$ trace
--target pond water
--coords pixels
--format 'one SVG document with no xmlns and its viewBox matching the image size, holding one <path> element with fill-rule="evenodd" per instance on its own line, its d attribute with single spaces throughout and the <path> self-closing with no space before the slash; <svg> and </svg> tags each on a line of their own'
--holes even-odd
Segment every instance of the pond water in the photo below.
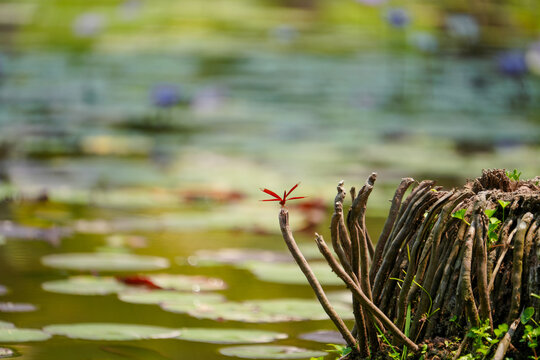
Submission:
<svg viewBox="0 0 540 360">
<path fill-rule="evenodd" d="M 96 10 L 81 2 L 28 0 L 21 4 L 0 2 L 0 65 L 0 347 L 10 347 L 24 359 L 40 360 L 81 358 L 94 360 L 133 359 L 228 359 L 219 350 L 233 345 L 191 341 L 181 335 L 197 328 L 276 331 L 269 343 L 324 351 L 329 343 L 302 339 L 302 333 L 333 329 L 330 321 L 320 319 L 321 309 L 303 301 L 239 304 L 248 301 L 292 299 L 315 301 L 311 291 L 289 258 L 277 227 L 278 204 L 258 202 L 267 197 L 259 189 L 266 187 L 279 193 L 302 181 L 294 195 L 308 197 L 290 205 L 291 222 L 301 246 L 315 264 L 320 260 L 312 242 L 314 230 L 326 235 L 337 182 L 344 178 L 347 186 L 361 186 L 372 170 L 380 174 L 369 204 L 368 228 L 376 240 L 394 190 L 401 177 L 432 178 L 449 188 L 479 175 L 482 168 L 519 169 L 525 179 L 540 174 L 539 118 L 540 78 L 531 74 L 501 74 L 498 51 L 505 49 L 506 32 L 490 27 L 482 46 L 472 47 L 440 33 L 444 27 L 434 20 L 435 9 L 445 16 L 453 12 L 421 1 L 414 2 L 418 21 L 403 33 L 385 28 L 379 9 L 352 1 L 293 1 L 289 7 L 286 1 L 212 1 L 212 12 L 191 0 L 176 2 L 102 1 Z M 2 342 L 3 327 L 36 329 L 67 323 L 107 323 L 155 326 L 167 329 L 127 329 L 116 327 L 86 331 L 116 336 L 177 337 L 139 340 L 72 339 L 62 335 L 65 329 L 46 328 L 53 336 L 45 340 Z M 525 5 L 504 8 L 528 25 L 522 33 L 535 34 L 538 26 L 534 11 Z M 187 284 L 176 278 L 165 281 L 166 294 L 144 288 L 160 282 L 153 274 L 194 276 Z M 428 27 L 440 42 L 438 50 L 411 45 Z M 344 290 L 333 275 L 315 265 L 330 292 Z M 148 261 L 162 269 L 139 269 L 128 254 L 159 257 Z M 52 254 L 98 254 L 60 266 Z M 132 269 L 112 271 L 110 255 Z M 335 301 L 349 317 L 348 303 L 337 293 Z M 222 249 L 266 250 L 272 253 L 226 251 Z M 155 304 L 157 293 L 165 297 L 167 305 Z M 108 18 L 110 30 L 97 34 Z M 245 333 L 232 335 L 246 344 Z M 215 289 L 198 276 L 210 277 Z"/>
<path fill-rule="evenodd" d="M 318 330 L 332 330 L 332 325 L 326 320 L 289 321 L 284 319 L 259 323 L 258 319 L 243 321 L 199 318 L 183 313 L 166 312 L 156 304 L 133 303 L 120 300 L 114 290 L 105 295 L 83 294 L 88 287 L 80 283 L 63 290 L 44 285 L 76 275 L 87 274 L 101 279 L 112 275 L 125 276 L 132 274 L 180 274 L 192 276 L 198 275 L 221 279 L 227 288 L 221 290 L 221 282 L 209 292 L 201 280 L 182 286 L 181 290 L 201 290 L 199 294 L 221 294 L 227 301 L 238 302 L 249 300 L 294 298 L 314 301 L 309 286 L 302 284 L 302 274 L 295 268 L 294 275 L 283 275 L 260 281 L 249 268 L 270 265 L 253 261 L 248 265 L 244 264 L 243 255 L 231 252 L 224 253 L 226 263 L 220 263 L 218 255 L 201 253 L 201 249 L 218 251 L 226 246 L 244 249 L 265 249 L 282 253 L 288 261 L 282 241 L 276 234 L 259 235 L 242 231 L 181 231 L 164 226 L 160 229 L 124 231 L 120 233 L 104 231 L 103 226 L 89 227 L 93 219 L 131 216 L 126 210 L 100 208 L 93 206 L 68 206 L 55 202 L 44 203 L 24 201 L 3 204 L 3 218 L 14 222 L 10 224 L 6 220 L 2 225 L 4 234 L 10 232 L 7 240 L 0 248 L 0 269 L 2 284 L 8 290 L 0 298 L 0 303 L 31 304 L 36 308 L 19 312 L 3 309 L 1 319 L 14 324 L 18 328 L 40 329 L 51 324 L 92 323 L 115 323 L 159 326 L 176 329 L 195 328 L 265 330 L 287 335 L 287 339 L 277 339 L 273 344 L 298 346 L 316 350 L 325 349 L 325 344 L 299 339 L 300 334 Z M 118 341 L 70 339 L 59 335 L 41 342 L 1 342 L 20 353 L 22 359 L 51 359 L 72 358 L 74 354 L 84 354 L 85 359 L 182 359 L 186 358 L 207 359 L 226 359 L 217 352 L 228 345 L 173 339 Z M 97 253 L 116 256 L 128 253 L 158 256 L 169 261 L 170 267 L 156 271 L 79 271 L 70 269 L 81 265 L 82 259 L 64 268 L 50 268 L 41 262 L 52 254 Z M 60 244 L 49 241 L 56 236 L 41 236 L 42 241 L 25 239 L 21 223 L 46 224 L 50 223 L 79 225 L 79 229 L 72 228 L 70 233 L 61 234 Z M 314 250 L 308 236 L 300 234 L 299 240 L 308 255 L 314 258 Z M 181 301 L 189 309 L 204 308 L 206 299 Z M 331 292 L 342 290 L 343 286 L 328 285 Z M 136 216 L 153 216 L 152 212 L 139 212 Z M 94 330 L 93 335 L 102 336 L 104 331 Z M 83 227 L 78 219 L 85 219 L 87 225 Z M 90 268 L 103 269 L 97 265 L 90 264 Z M 297 283 L 283 285 L 283 280 Z M 142 287 L 131 285 L 132 291 Z M 272 267 L 265 270 L 271 275 Z M 320 310 L 315 315 L 321 318 Z"/>
</svg>

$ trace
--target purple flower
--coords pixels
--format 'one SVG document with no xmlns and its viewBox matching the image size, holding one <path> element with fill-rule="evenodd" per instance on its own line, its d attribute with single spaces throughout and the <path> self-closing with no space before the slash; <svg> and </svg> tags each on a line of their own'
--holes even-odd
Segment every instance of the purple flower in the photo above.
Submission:
<svg viewBox="0 0 540 360">
<path fill-rule="evenodd" d="M 519 77 L 525 75 L 528 70 L 524 54 L 519 51 L 509 51 L 498 56 L 497 62 L 498 70 L 503 74 L 507 76 L 514 77 Z"/>
<path fill-rule="evenodd" d="M 388 10 L 386 14 L 386 18 L 389 24 L 394 27 L 397 28 L 403 28 L 409 24 L 410 22 L 410 18 L 408 13 L 405 9 L 401 8 L 393 8 Z"/>
<path fill-rule="evenodd" d="M 151 100 L 154 105 L 158 107 L 171 107 L 179 103 L 181 99 L 180 94 L 178 87 L 172 84 L 158 84 L 152 88 L 150 95 Z"/>
</svg>

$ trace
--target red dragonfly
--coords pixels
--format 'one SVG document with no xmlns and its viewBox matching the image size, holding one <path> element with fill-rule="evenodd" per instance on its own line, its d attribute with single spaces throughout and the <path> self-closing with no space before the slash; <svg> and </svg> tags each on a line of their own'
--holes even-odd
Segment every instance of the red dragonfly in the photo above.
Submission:
<svg viewBox="0 0 540 360">
<path fill-rule="evenodd" d="M 260 200 L 263 201 L 279 201 L 279 203 L 283 208 L 285 206 L 286 202 L 286 201 L 291 200 L 301 199 L 306 197 L 295 197 L 287 198 L 298 186 L 301 183 L 298 183 L 292 187 L 288 192 L 285 189 L 283 197 L 280 196 L 274 192 L 270 190 L 265 188 L 260 190 L 274 197 L 274 199 L 270 199 Z"/>
</svg>

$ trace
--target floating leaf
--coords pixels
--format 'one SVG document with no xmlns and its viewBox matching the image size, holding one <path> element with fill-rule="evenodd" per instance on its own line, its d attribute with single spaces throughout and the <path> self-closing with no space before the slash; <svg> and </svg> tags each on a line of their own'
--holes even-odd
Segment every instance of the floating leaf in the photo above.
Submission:
<svg viewBox="0 0 540 360">
<path fill-rule="evenodd" d="M 191 293 L 163 290 L 145 290 L 143 289 L 139 290 L 135 289 L 133 290 L 129 290 L 118 294 L 119 300 L 130 303 L 149 304 L 171 303 L 179 305 L 186 305 L 187 308 L 196 306 L 202 303 L 217 303 L 222 302 L 225 300 L 224 296 L 220 294 L 204 293 Z"/>
<path fill-rule="evenodd" d="M 13 350 L 8 348 L 0 347 L 0 358 L 7 358 L 17 356 L 17 355 Z"/>
<path fill-rule="evenodd" d="M 35 305 L 28 303 L 17 303 L 7 302 L 4 302 L 0 303 L 0 311 L 3 312 L 8 312 L 12 313 L 17 312 L 29 312 L 36 311 L 37 307 Z"/>
<path fill-rule="evenodd" d="M 218 351 L 225 356 L 230 356 L 251 359 L 301 359 L 328 355 L 324 352 L 304 349 L 291 346 L 263 345 L 249 345 L 247 346 L 240 346 L 223 348 Z"/>
<path fill-rule="evenodd" d="M 55 268 L 84 271 L 134 271 L 155 270 L 167 268 L 170 265 L 167 259 L 160 257 L 136 255 L 131 254 L 113 253 L 67 253 L 65 254 L 59 254 L 49 255 L 42 258 L 42 263 L 47 266 Z"/>
<path fill-rule="evenodd" d="M 318 320 L 327 319 L 327 315 L 316 300 L 298 299 L 279 299 L 275 300 L 263 300 L 249 301 L 240 303 L 236 302 L 232 302 L 213 304 L 202 304 L 194 309 L 187 309 L 183 304 L 166 303 L 162 305 L 162 308 L 167 311 L 182 313 L 187 312 L 188 314 L 197 318 L 204 318 L 218 320 L 227 320 L 256 323 L 298 321 L 307 320 Z M 348 319 L 352 319 L 352 312 L 349 306 L 339 304 L 335 304 L 334 308 L 338 311 L 343 318 Z"/>
<path fill-rule="evenodd" d="M 250 270 L 259 280 L 285 284 L 303 284 L 308 285 L 308 282 L 296 263 L 266 263 L 254 262 L 252 263 L 246 264 L 246 268 Z M 342 281 L 336 274 L 332 272 L 329 266 L 325 263 L 312 263 L 311 267 L 316 276 L 321 284 L 326 285 L 343 285 Z"/>
<path fill-rule="evenodd" d="M 205 328 L 185 328 L 181 330 L 181 334 L 177 337 L 178 339 L 208 343 L 227 344 L 256 343 L 260 343 L 271 342 L 275 340 L 288 338 L 287 334 L 270 331 L 257 330 L 253 329 L 227 329 Z"/>
<path fill-rule="evenodd" d="M 332 291 L 327 293 L 327 297 L 331 303 L 338 302 L 346 304 L 352 305 L 352 295 L 350 291 Z"/>
<path fill-rule="evenodd" d="M 49 339 L 51 335 L 37 329 L 11 328 L 0 328 L 0 343 L 16 343 L 38 341 L 43 341 Z"/>
<path fill-rule="evenodd" d="M 313 341 L 328 344 L 328 343 L 335 344 L 346 344 L 346 343 L 342 336 L 339 332 L 331 330 L 321 330 L 317 331 L 306 333 L 299 335 L 300 340 L 301 339 Z"/>
<path fill-rule="evenodd" d="M 42 284 L 42 288 L 47 291 L 66 294 L 83 295 L 105 295 L 119 292 L 124 290 L 128 287 L 112 277 L 82 276 L 73 276 L 64 280 L 49 281 Z"/>
<path fill-rule="evenodd" d="M 0 329 L 3 328 L 13 328 L 15 327 L 14 324 L 10 323 L 11 322 L 0 321 Z"/>
<path fill-rule="evenodd" d="M 253 249 L 223 248 L 225 249 L 213 250 L 200 250 L 195 253 L 196 254 L 188 259 L 189 263 L 193 265 L 201 265 L 206 266 L 220 264 L 243 264 L 250 261 L 269 262 L 286 262 L 291 261 L 291 256 L 284 252 L 278 252 L 266 250 Z"/>
<path fill-rule="evenodd" d="M 151 281 L 162 289 L 166 289 L 182 291 L 207 291 L 222 290 L 226 288 L 225 282 L 221 279 L 202 276 L 196 276 L 165 274 L 154 274 L 147 276 Z"/>
<path fill-rule="evenodd" d="M 77 324 L 63 324 L 46 326 L 43 330 L 50 334 L 61 335 L 76 339 L 93 340 L 120 341 L 125 341 L 147 339 L 161 339 L 177 337 L 180 333 L 179 330 L 169 328 L 153 326 L 129 324 L 103 323 L 79 323 Z"/>
</svg>

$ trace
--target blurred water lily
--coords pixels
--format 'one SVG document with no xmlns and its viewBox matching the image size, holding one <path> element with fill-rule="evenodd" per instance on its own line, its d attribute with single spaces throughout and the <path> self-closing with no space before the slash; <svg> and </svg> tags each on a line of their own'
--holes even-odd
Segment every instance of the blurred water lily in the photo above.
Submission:
<svg viewBox="0 0 540 360">
<path fill-rule="evenodd" d="M 356 0 L 356 2 L 366 5 L 371 6 L 377 6 L 385 3 L 387 1 L 385 0 Z"/>
<path fill-rule="evenodd" d="M 80 15 L 74 20 L 73 25 L 73 32 L 75 36 L 80 37 L 93 37 L 99 34 L 103 29 L 105 25 L 105 21 L 104 17 L 100 14 L 91 12 L 87 12 Z"/>
<path fill-rule="evenodd" d="M 448 32 L 451 37 L 470 43 L 475 43 L 479 40 L 480 32 L 480 28 L 478 23 L 476 19 L 472 16 L 468 14 L 451 14 L 446 17 L 445 22 L 446 27 Z"/>
<path fill-rule="evenodd" d="M 401 8 L 392 8 L 387 11 L 386 15 L 386 19 L 391 26 L 397 28 L 403 28 L 407 26 L 410 22 L 411 21 L 410 17 L 408 13 L 405 9 Z"/>
<path fill-rule="evenodd" d="M 500 73 L 507 76 L 512 77 L 520 77 L 526 74 L 528 70 L 526 61 L 524 53 L 520 51 L 513 50 L 500 54 L 497 58 L 497 67 Z"/>
<path fill-rule="evenodd" d="M 175 85 L 171 84 L 156 84 L 151 90 L 150 97 L 153 104 L 158 107 L 165 107 L 163 108 L 171 107 L 178 104 L 181 99 L 179 88 Z"/>
<path fill-rule="evenodd" d="M 294 26 L 287 24 L 281 24 L 271 29 L 270 33 L 271 37 L 281 43 L 286 44 L 292 43 L 298 36 L 298 31 Z"/>
<path fill-rule="evenodd" d="M 537 75 L 540 75 L 540 41 L 532 44 L 531 44 L 526 52 L 525 57 L 526 64 L 529 70 L 533 73 Z"/>
<path fill-rule="evenodd" d="M 208 87 L 201 90 L 196 93 L 191 103 L 191 106 L 194 111 L 198 113 L 213 113 L 219 109 L 223 105 L 225 101 L 225 90 L 215 86 L 211 86 L 213 87 Z"/>
<path fill-rule="evenodd" d="M 439 46 L 437 38 L 433 35 L 427 32 L 415 32 L 408 39 L 410 44 L 417 49 L 422 52 L 427 53 L 433 53 L 437 51 Z"/>
<path fill-rule="evenodd" d="M 119 14 L 123 20 L 128 21 L 135 20 L 139 15 L 140 14 L 142 5 L 140 0 L 127 0 L 120 4 L 120 5 L 118 10 Z"/>
</svg>

